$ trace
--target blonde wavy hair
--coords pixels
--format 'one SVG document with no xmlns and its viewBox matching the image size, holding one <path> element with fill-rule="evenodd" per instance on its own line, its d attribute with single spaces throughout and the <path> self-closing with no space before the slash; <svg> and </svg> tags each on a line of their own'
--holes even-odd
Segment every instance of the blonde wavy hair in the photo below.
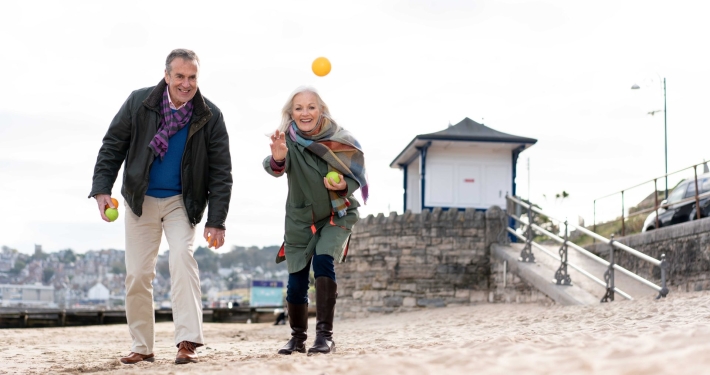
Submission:
<svg viewBox="0 0 710 375">
<path fill-rule="evenodd" d="M 308 86 L 300 86 L 292 92 L 282 109 L 282 118 L 280 126 L 278 128 L 279 131 L 284 132 L 288 129 L 288 127 L 293 120 L 292 117 L 293 100 L 295 96 L 301 93 L 308 92 L 312 93 L 316 96 L 318 105 L 319 105 L 321 114 L 332 122 L 334 122 L 330 114 L 328 106 L 322 99 L 315 88 Z"/>
</svg>

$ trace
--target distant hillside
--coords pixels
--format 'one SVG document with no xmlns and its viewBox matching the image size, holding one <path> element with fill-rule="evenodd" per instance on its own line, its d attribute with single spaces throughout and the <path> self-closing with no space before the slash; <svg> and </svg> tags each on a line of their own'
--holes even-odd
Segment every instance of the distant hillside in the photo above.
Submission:
<svg viewBox="0 0 710 375">
<path fill-rule="evenodd" d="M 227 268 L 227 267 L 240 266 L 246 269 L 252 269 L 259 266 L 266 271 L 276 271 L 285 269 L 284 264 L 275 264 L 275 259 L 280 246 L 272 246 L 260 248 L 256 247 L 246 247 L 234 246 L 230 252 L 221 255 L 220 262 L 221 266 Z"/>
<path fill-rule="evenodd" d="M 264 272 L 271 271 L 278 271 L 286 269 L 284 265 L 275 263 L 275 258 L 280 246 L 272 246 L 263 248 L 234 246 L 231 251 L 223 254 L 216 253 L 211 249 L 200 246 L 195 251 L 194 256 L 198 263 L 201 272 L 211 272 L 215 273 L 221 268 L 240 268 L 244 270 L 254 270 L 259 266 Z"/>
<path fill-rule="evenodd" d="M 221 254 L 216 252 L 209 248 L 200 246 L 195 250 L 194 257 L 198 264 L 201 280 L 211 279 L 213 283 L 225 282 L 224 288 L 229 289 L 247 286 L 248 279 L 252 278 L 265 279 L 284 279 L 288 275 L 285 263 L 275 264 L 275 258 L 280 246 L 272 246 L 263 248 L 234 246 L 229 252 Z M 169 254 L 165 252 L 159 256 L 156 266 L 158 275 L 167 280 L 170 276 L 169 267 Z"/>
<path fill-rule="evenodd" d="M 659 205 L 663 199 L 665 195 L 664 191 L 656 191 L 655 198 L 653 192 L 651 193 L 645 198 L 635 206 L 629 208 L 629 214 L 632 214 L 636 212 L 641 211 L 645 209 L 649 209 L 654 207 L 657 199 Z"/>
</svg>

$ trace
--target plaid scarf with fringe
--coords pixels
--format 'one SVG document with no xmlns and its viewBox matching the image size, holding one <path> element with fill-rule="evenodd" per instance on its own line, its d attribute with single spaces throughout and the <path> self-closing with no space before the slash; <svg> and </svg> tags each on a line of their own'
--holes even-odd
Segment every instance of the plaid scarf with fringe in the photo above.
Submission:
<svg viewBox="0 0 710 375">
<path fill-rule="evenodd" d="M 162 160 L 168 149 L 169 138 L 180 130 L 190 121 L 193 110 L 193 103 L 190 101 L 177 111 L 173 111 L 170 107 L 167 88 L 163 95 L 161 106 L 161 117 L 158 131 L 149 144 L 149 148 L 153 151 L 154 155 Z"/>
<path fill-rule="evenodd" d="M 328 163 L 330 171 L 335 171 L 358 182 L 365 205 L 369 196 L 369 191 L 363 153 L 359 143 L 351 133 L 322 115 L 314 129 L 309 135 L 299 130 L 293 121 L 289 128 L 289 134 L 292 140 L 303 146 Z M 347 208 L 350 204 L 346 197 L 340 196 L 337 192 L 329 190 L 333 211 L 337 213 L 339 217 L 343 217 L 346 213 Z"/>
</svg>

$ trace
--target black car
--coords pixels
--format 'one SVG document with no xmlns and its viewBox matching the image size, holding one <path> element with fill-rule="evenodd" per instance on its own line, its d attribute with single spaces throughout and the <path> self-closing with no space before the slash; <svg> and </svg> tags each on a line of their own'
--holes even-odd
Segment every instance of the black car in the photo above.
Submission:
<svg viewBox="0 0 710 375">
<path fill-rule="evenodd" d="M 696 202 L 694 198 L 696 193 L 695 178 L 687 178 L 677 185 L 669 195 L 667 199 L 661 202 L 661 206 L 669 205 L 667 207 L 658 209 L 658 226 L 663 227 L 697 219 Z M 707 217 L 710 213 L 710 173 L 706 173 L 698 176 L 697 183 L 699 191 L 699 196 L 700 218 Z M 643 225 L 642 232 L 650 230 L 656 229 L 656 216 L 655 211 L 649 214 Z"/>
</svg>

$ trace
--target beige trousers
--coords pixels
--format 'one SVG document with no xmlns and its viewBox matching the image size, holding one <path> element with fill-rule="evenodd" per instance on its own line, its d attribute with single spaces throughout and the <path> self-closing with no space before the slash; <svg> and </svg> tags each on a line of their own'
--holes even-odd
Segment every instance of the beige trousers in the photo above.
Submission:
<svg viewBox="0 0 710 375">
<path fill-rule="evenodd" d="M 138 218 L 129 207 L 125 210 L 126 272 L 126 314 L 129 331 L 133 340 L 131 351 L 145 355 L 153 353 L 155 338 L 155 319 L 152 283 L 156 274 L 156 265 L 160 242 L 164 231 L 169 247 L 169 265 L 171 285 L 172 314 L 175 327 L 175 341 L 176 345 L 183 341 L 188 341 L 203 345 L 201 290 L 197 263 L 193 256 L 194 250 L 195 229 L 189 222 L 181 195 L 171 197 L 163 198 L 145 197 L 142 216 Z"/>
</svg>

